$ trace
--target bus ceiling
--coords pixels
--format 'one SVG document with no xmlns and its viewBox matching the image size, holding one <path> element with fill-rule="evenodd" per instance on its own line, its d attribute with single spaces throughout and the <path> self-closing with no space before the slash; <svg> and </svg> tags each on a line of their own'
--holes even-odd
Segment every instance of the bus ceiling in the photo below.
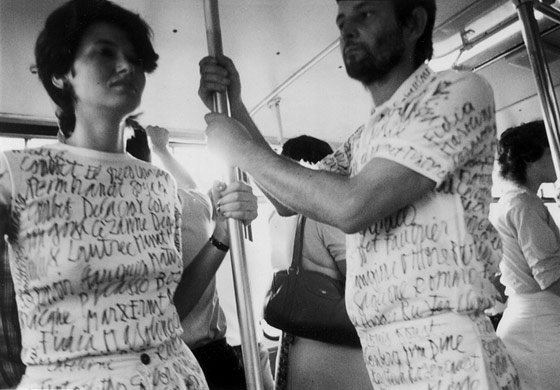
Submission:
<svg viewBox="0 0 560 390">
<path fill-rule="evenodd" d="M 337 46 L 336 2 L 321 0 L 235 0 L 221 0 L 220 5 L 224 52 L 235 60 L 242 77 L 244 96 L 257 124 L 272 143 L 304 133 L 325 139 L 334 144 L 342 141 L 362 122 L 371 108 L 371 103 L 359 84 L 347 79 Z M 495 90 L 499 129 L 540 115 L 537 93 L 522 35 L 516 4 L 527 1 L 533 4 L 543 46 L 552 74 L 552 83 L 556 85 L 560 72 L 554 62 L 560 57 L 560 31 L 553 18 L 543 17 L 542 7 L 559 10 L 559 1 L 539 0 L 437 0 L 438 12 L 434 34 L 434 58 L 431 65 L 436 69 L 454 68 L 478 71 L 489 80 Z M 114 0 L 142 14 L 153 27 L 155 43 L 161 58 L 159 68 L 150 78 L 144 96 L 142 122 L 168 127 L 175 139 L 195 139 L 200 143 L 206 110 L 197 97 L 198 77 L 198 60 L 207 53 L 202 1 L 157 0 L 157 7 L 153 0 Z M 52 105 L 38 81 L 33 64 L 33 45 L 45 16 L 65 0 L 0 0 L 0 115 L 0 133 L 52 136 L 56 125 Z"/>
</svg>

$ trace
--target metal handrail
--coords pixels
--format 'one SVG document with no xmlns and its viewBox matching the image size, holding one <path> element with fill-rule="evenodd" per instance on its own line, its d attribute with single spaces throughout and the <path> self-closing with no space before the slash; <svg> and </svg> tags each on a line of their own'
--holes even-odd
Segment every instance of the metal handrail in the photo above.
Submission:
<svg viewBox="0 0 560 390">
<path fill-rule="evenodd" d="M 558 178 L 560 175 L 560 112 L 549 67 L 547 63 L 544 48 L 541 40 L 540 33 L 534 14 L 534 9 L 539 8 L 539 11 L 544 10 L 543 14 L 548 17 L 553 18 L 560 23 L 560 13 L 555 9 L 533 0 L 512 0 L 517 9 L 519 17 L 522 22 L 523 28 L 523 35 L 531 66 L 535 79 L 548 138 L 555 170 Z"/>
<path fill-rule="evenodd" d="M 253 116 L 263 107 L 268 104 L 271 100 L 275 99 L 280 93 L 305 73 L 319 62 L 331 52 L 338 47 L 340 43 L 338 38 L 330 44 L 304 65 L 291 76 L 282 83 L 252 108 L 249 112 L 250 115 Z"/>
</svg>

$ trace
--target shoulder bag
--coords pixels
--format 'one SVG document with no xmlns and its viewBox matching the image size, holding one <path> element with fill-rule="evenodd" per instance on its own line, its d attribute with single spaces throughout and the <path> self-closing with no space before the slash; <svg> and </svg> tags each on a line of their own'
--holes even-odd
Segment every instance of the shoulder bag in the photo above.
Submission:
<svg viewBox="0 0 560 390">
<path fill-rule="evenodd" d="M 295 336 L 331 343 L 359 347 L 360 343 L 356 331 L 347 314 L 344 297 L 345 283 L 319 272 L 307 270 L 301 268 L 304 216 L 299 216 L 291 265 L 289 269 L 275 272 L 271 287 L 265 300 L 264 313 L 264 319 L 269 325 Z"/>
</svg>

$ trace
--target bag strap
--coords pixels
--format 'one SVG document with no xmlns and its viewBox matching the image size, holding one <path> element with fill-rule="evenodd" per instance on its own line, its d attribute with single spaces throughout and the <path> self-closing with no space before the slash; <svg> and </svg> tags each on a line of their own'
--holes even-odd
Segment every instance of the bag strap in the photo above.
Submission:
<svg viewBox="0 0 560 390">
<path fill-rule="evenodd" d="M 303 242 L 303 231 L 305 223 L 306 217 L 300 214 L 298 218 L 295 236 L 294 243 L 294 247 L 292 257 L 292 261 L 290 269 L 296 272 L 298 272 L 301 262 Z"/>
</svg>

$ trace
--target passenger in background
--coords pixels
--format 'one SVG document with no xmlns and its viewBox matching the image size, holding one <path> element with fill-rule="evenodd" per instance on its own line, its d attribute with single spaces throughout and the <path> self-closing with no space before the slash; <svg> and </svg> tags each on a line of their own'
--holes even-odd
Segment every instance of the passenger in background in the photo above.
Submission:
<svg viewBox="0 0 560 390">
<path fill-rule="evenodd" d="M 11 389 L 16 387 L 20 380 L 25 370 L 25 366 L 21 360 L 21 349 L 22 349 L 20 328 L 13 281 L 11 275 L 6 242 L 4 237 L 0 237 L 0 389 Z M 6 214 L 0 211 L 1 216 Z"/>
<path fill-rule="evenodd" d="M 283 333 L 277 367 L 276 390 L 296 390 L 300 389 L 317 390 L 325 389 L 334 390 L 363 390 L 370 389 L 371 385 L 364 362 L 361 348 L 334 344 L 294 336 Z M 337 280 L 345 281 L 346 277 L 346 255 L 345 234 L 336 228 L 307 218 L 303 230 L 303 237 L 301 265 L 304 269 L 323 273 Z M 281 154 L 293 160 L 309 166 L 312 166 L 334 151 L 329 144 L 314 137 L 303 135 L 288 140 L 284 143 Z M 283 237 L 271 232 L 274 247 L 287 241 L 293 250 L 293 237 Z M 291 251 L 284 251 L 289 253 L 285 269 L 291 264 Z M 284 218 L 274 212 L 272 219 Z M 294 217 L 288 217 L 291 221 Z"/>
<path fill-rule="evenodd" d="M 147 134 L 150 138 L 152 151 L 155 153 L 163 165 L 174 177 L 177 182 L 178 188 L 189 189 L 197 189 L 198 185 L 187 169 L 181 165 L 173 155 L 169 147 L 169 131 L 163 127 L 155 126 L 147 126 L 146 129 Z"/>
<path fill-rule="evenodd" d="M 187 313 L 198 301 L 210 278 L 205 260 L 227 243 L 228 236 L 221 223 L 214 231 L 214 241 L 208 241 L 184 273 L 181 254 L 180 207 L 175 181 L 168 172 L 125 154 L 124 120 L 139 107 L 147 75 L 156 68 L 158 56 L 152 47 L 150 28 L 139 16 L 109 1 L 70 0 L 50 14 L 36 43 L 35 54 L 39 77 L 58 109 L 56 114 L 66 142 L 0 153 L 0 237 L 8 236 L 10 266 L 15 289 L 22 336 L 22 360 L 27 367 L 17 389 L 62 388 L 122 389 L 127 388 L 194 390 L 209 389 L 194 355 L 180 338 L 183 331 L 174 301 Z M 248 221 L 256 216 L 250 200 L 254 198 L 249 186 L 234 182 L 222 191 L 218 200 L 223 216 Z"/>
<path fill-rule="evenodd" d="M 264 390 L 274 390 L 274 384 L 271 365 L 270 352 L 267 347 L 261 322 L 262 314 L 262 303 L 270 280 L 271 272 L 267 259 L 263 259 L 261 234 L 255 228 L 252 233 L 255 241 L 245 241 L 245 250 L 249 283 L 255 323 L 254 323 L 257 345 L 257 350 Z M 227 320 L 227 329 L 226 336 L 228 344 L 232 346 L 237 355 L 240 362 L 244 365 L 244 358 L 242 348 L 242 325 L 239 319 L 231 258 L 222 263 L 217 273 L 217 288 L 221 306 Z"/>
<path fill-rule="evenodd" d="M 506 286 L 507 305 L 497 330 L 498 336 L 502 338 L 517 368 L 523 389 L 536 390 L 560 389 L 560 233 L 558 227 L 544 203 L 536 194 L 541 184 L 553 182 L 557 179 L 543 121 L 536 121 L 506 130 L 500 137 L 498 152 L 499 173 L 506 180 L 506 188 L 492 214 L 492 222 L 499 232 L 503 245 L 503 256 L 500 264 L 502 284 Z"/>
<path fill-rule="evenodd" d="M 333 152 L 333 150 L 327 142 L 311 136 L 306 135 L 302 135 L 297 137 L 289 139 L 282 145 L 281 155 L 285 156 L 301 164 L 308 164 L 313 166 L 325 157 Z"/>
<path fill-rule="evenodd" d="M 246 385 L 243 362 L 233 347 L 226 342 L 227 322 L 216 289 L 216 277 L 213 276 L 196 306 L 185 316 L 181 316 L 181 323 L 184 330 L 182 338 L 191 349 L 202 369 L 211 390 L 245 390 Z M 151 141 L 151 150 L 159 158 L 163 165 L 177 181 L 178 194 L 181 201 L 183 222 L 181 228 L 184 266 L 186 269 L 212 233 L 216 215 L 210 196 L 198 190 L 196 182 L 185 167 L 178 162 L 169 149 L 169 133 L 167 129 L 157 126 L 146 126 L 145 130 L 133 121 L 128 121 L 136 133 L 127 143 L 127 151 L 140 159 L 151 158 L 148 135 Z M 227 251 L 216 251 L 207 262 L 212 262 L 214 274 L 226 256 Z M 253 207 L 257 207 L 255 197 Z M 268 374 L 271 378 L 270 368 Z"/>
</svg>

